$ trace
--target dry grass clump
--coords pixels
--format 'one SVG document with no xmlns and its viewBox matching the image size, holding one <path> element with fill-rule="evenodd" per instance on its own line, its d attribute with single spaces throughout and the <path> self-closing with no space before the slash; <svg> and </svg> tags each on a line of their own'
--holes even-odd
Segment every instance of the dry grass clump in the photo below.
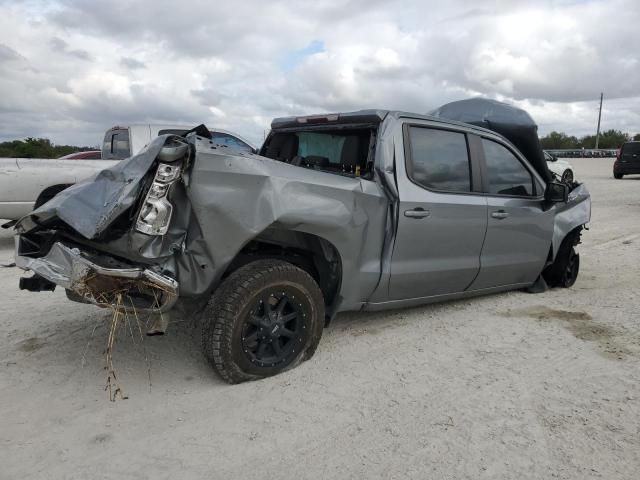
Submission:
<svg viewBox="0 0 640 480">
<path fill-rule="evenodd" d="M 105 390 L 109 392 L 110 401 L 128 398 L 118 380 L 113 361 L 113 355 L 116 339 L 121 332 L 128 332 L 135 345 L 137 336 L 142 347 L 147 367 L 149 382 L 151 387 L 151 366 L 144 342 L 143 329 L 147 331 L 152 315 L 161 315 L 159 296 L 174 295 L 173 293 L 147 281 L 122 280 L 106 279 L 93 275 L 86 278 L 77 292 L 84 300 L 111 309 L 113 313 L 109 320 L 109 328 L 105 353 L 105 368 L 107 375 Z M 143 297 L 152 298 L 150 307 L 144 307 L 145 315 L 142 319 L 135 301 Z"/>
</svg>

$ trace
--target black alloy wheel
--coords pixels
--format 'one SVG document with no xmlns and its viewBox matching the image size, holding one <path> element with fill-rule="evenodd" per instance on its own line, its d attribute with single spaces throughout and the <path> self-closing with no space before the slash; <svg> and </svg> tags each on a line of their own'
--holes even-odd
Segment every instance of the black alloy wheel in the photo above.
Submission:
<svg viewBox="0 0 640 480">
<path fill-rule="evenodd" d="M 563 183 L 571 185 L 570 184 L 574 182 L 572 181 L 574 180 L 573 173 L 571 170 L 568 169 L 563 172 L 562 177 L 561 179 Z"/>
<path fill-rule="evenodd" d="M 573 286 L 577 279 L 579 271 L 579 267 L 580 259 L 574 248 L 571 248 L 561 280 L 560 285 L 565 288 L 569 288 Z"/>
<path fill-rule="evenodd" d="M 580 262 L 579 255 L 573 246 L 578 243 L 578 239 L 574 233 L 570 233 L 565 238 L 561 244 L 557 254 L 555 260 L 552 264 L 545 268 L 542 274 L 548 286 L 552 288 L 558 287 L 565 288 L 571 288 L 575 283 L 579 273 Z"/>
<path fill-rule="evenodd" d="M 221 377 L 229 383 L 236 383 L 268 377 L 294 367 L 314 354 L 323 332 L 325 311 L 323 295 L 316 282 L 308 272 L 288 262 L 274 259 L 266 259 L 252 262 L 237 269 L 218 286 L 204 311 L 204 320 L 202 336 L 204 354 Z"/>
<path fill-rule="evenodd" d="M 295 292 L 285 288 L 278 289 L 274 287 L 264 290 L 252 309 L 246 315 L 242 329 L 242 348 L 247 358 L 255 365 L 262 367 L 285 367 L 296 357 L 296 346 L 299 353 L 306 334 L 305 317 L 310 314 L 296 298 Z"/>
</svg>

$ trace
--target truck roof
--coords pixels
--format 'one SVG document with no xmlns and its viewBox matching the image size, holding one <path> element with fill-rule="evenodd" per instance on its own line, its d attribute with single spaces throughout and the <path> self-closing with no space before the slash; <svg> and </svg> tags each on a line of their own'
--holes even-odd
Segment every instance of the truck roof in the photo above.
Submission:
<svg viewBox="0 0 640 480">
<path fill-rule="evenodd" d="M 485 133 L 495 134 L 497 133 L 488 129 L 467 123 L 446 119 L 425 114 L 421 114 L 397 110 L 373 109 L 366 109 L 351 112 L 327 113 L 313 115 L 282 117 L 276 118 L 272 120 L 271 126 L 272 130 L 300 127 L 307 125 L 322 124 L 349 124 L 358 123 L 362 124 L 371 123 L 380 123 L 388 116 L 392 116 L 396 118 L 411 118 L 430 121 L 459 126 Z"/>
<path fill-rule="evenodd" d="M 273 130 L 300 128 L 315 125 L 366 124 L 379 124 L 387 117 L 423 120 L 461 127 L 479 134 L 490 135 L 497 135 L 509 142 L 526 158 L 546 182 L 553 178 L 548 169 L 537 134 L 537 125 L 526 111 L 508 104 L 485 98 L 473 98 L 443 105 L 429 115 L 394 110 L 370 109 L 351 112 L 322 114 L 307 116 L 277 118 L 273 120 L 271 126 Z"/>
</svg>

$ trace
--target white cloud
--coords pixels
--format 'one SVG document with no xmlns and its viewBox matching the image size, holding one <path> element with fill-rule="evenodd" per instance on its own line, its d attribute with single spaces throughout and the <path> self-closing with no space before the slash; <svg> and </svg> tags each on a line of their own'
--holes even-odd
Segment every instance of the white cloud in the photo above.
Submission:
<svg viewBox="0 0 640 480">
<path fill-rule="evenodd" d="M 0 5 L 0 139 L 45 135 L 59 143 L 98 144 L 106 127 L 136 122 L 205 123 L 233 130 L 258 142 L 274 116 L 369 108 L 387 108 L 426 112 L 444 103 L 472 95 L 484 95 L 517 103 L 530 111 L 544 133 L 556 128 L 574 134 L 591 133 L 597 119 L 597 99 L 604 90 L 603 128 L 617 128 L 635 133 L 640 131 L 640 67 L 636 46 L 640 44 L 640 3 L 630 0 L 571 2 L 496 2 L 479 9 L 462 0 L 439 4 L 408 0 L 400 4 L 378 0 L 330 0 L 311 2 L 245 0 L 221 7 L 204 0 L 186 0 L 178 7 L 170 0 L 87 2 L 79 0 L 38 0 Z M 305 50 L 310 44 L 322 47 Z"/>
</svg>

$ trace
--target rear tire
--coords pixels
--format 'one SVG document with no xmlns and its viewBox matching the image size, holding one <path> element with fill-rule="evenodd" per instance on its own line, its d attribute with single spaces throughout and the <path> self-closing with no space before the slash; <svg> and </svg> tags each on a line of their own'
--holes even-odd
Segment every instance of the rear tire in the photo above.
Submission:
<svg viewBox="0 0 640 480">
<path fill-rule="evenodd" d="M 318 345 L 323 331 L 325 314 L 323 296 L 316 282 L 307 272 L 289 263 L 279 260 L 259 260 L 246 265 L 233 272 L 217 289 L 205 309 L 202 340 L 204 354 L 217 372 L 225 381 L 232 384 L 271 376 L 295 367 L 312 356 Z"/>
<path fill-rule="evenodd" d="M 615 179 L 621 179 L 623 178 L 623 174 L 613 172 L 615 173 L 613 175 Z"/>
<path fill-rule="evenodd" d="M 574 248 L 575 240 L 574 234 L 569 234 L 563 241 L 556 256 L 554 263 L 547 267 L 543 272 L 543 277 L 549 287 L 554 288 L 558 287 L 563 288 L 571 288 L 575 283 L 579 273 L 580 260 L 579 255 Z"/>
</svg>

